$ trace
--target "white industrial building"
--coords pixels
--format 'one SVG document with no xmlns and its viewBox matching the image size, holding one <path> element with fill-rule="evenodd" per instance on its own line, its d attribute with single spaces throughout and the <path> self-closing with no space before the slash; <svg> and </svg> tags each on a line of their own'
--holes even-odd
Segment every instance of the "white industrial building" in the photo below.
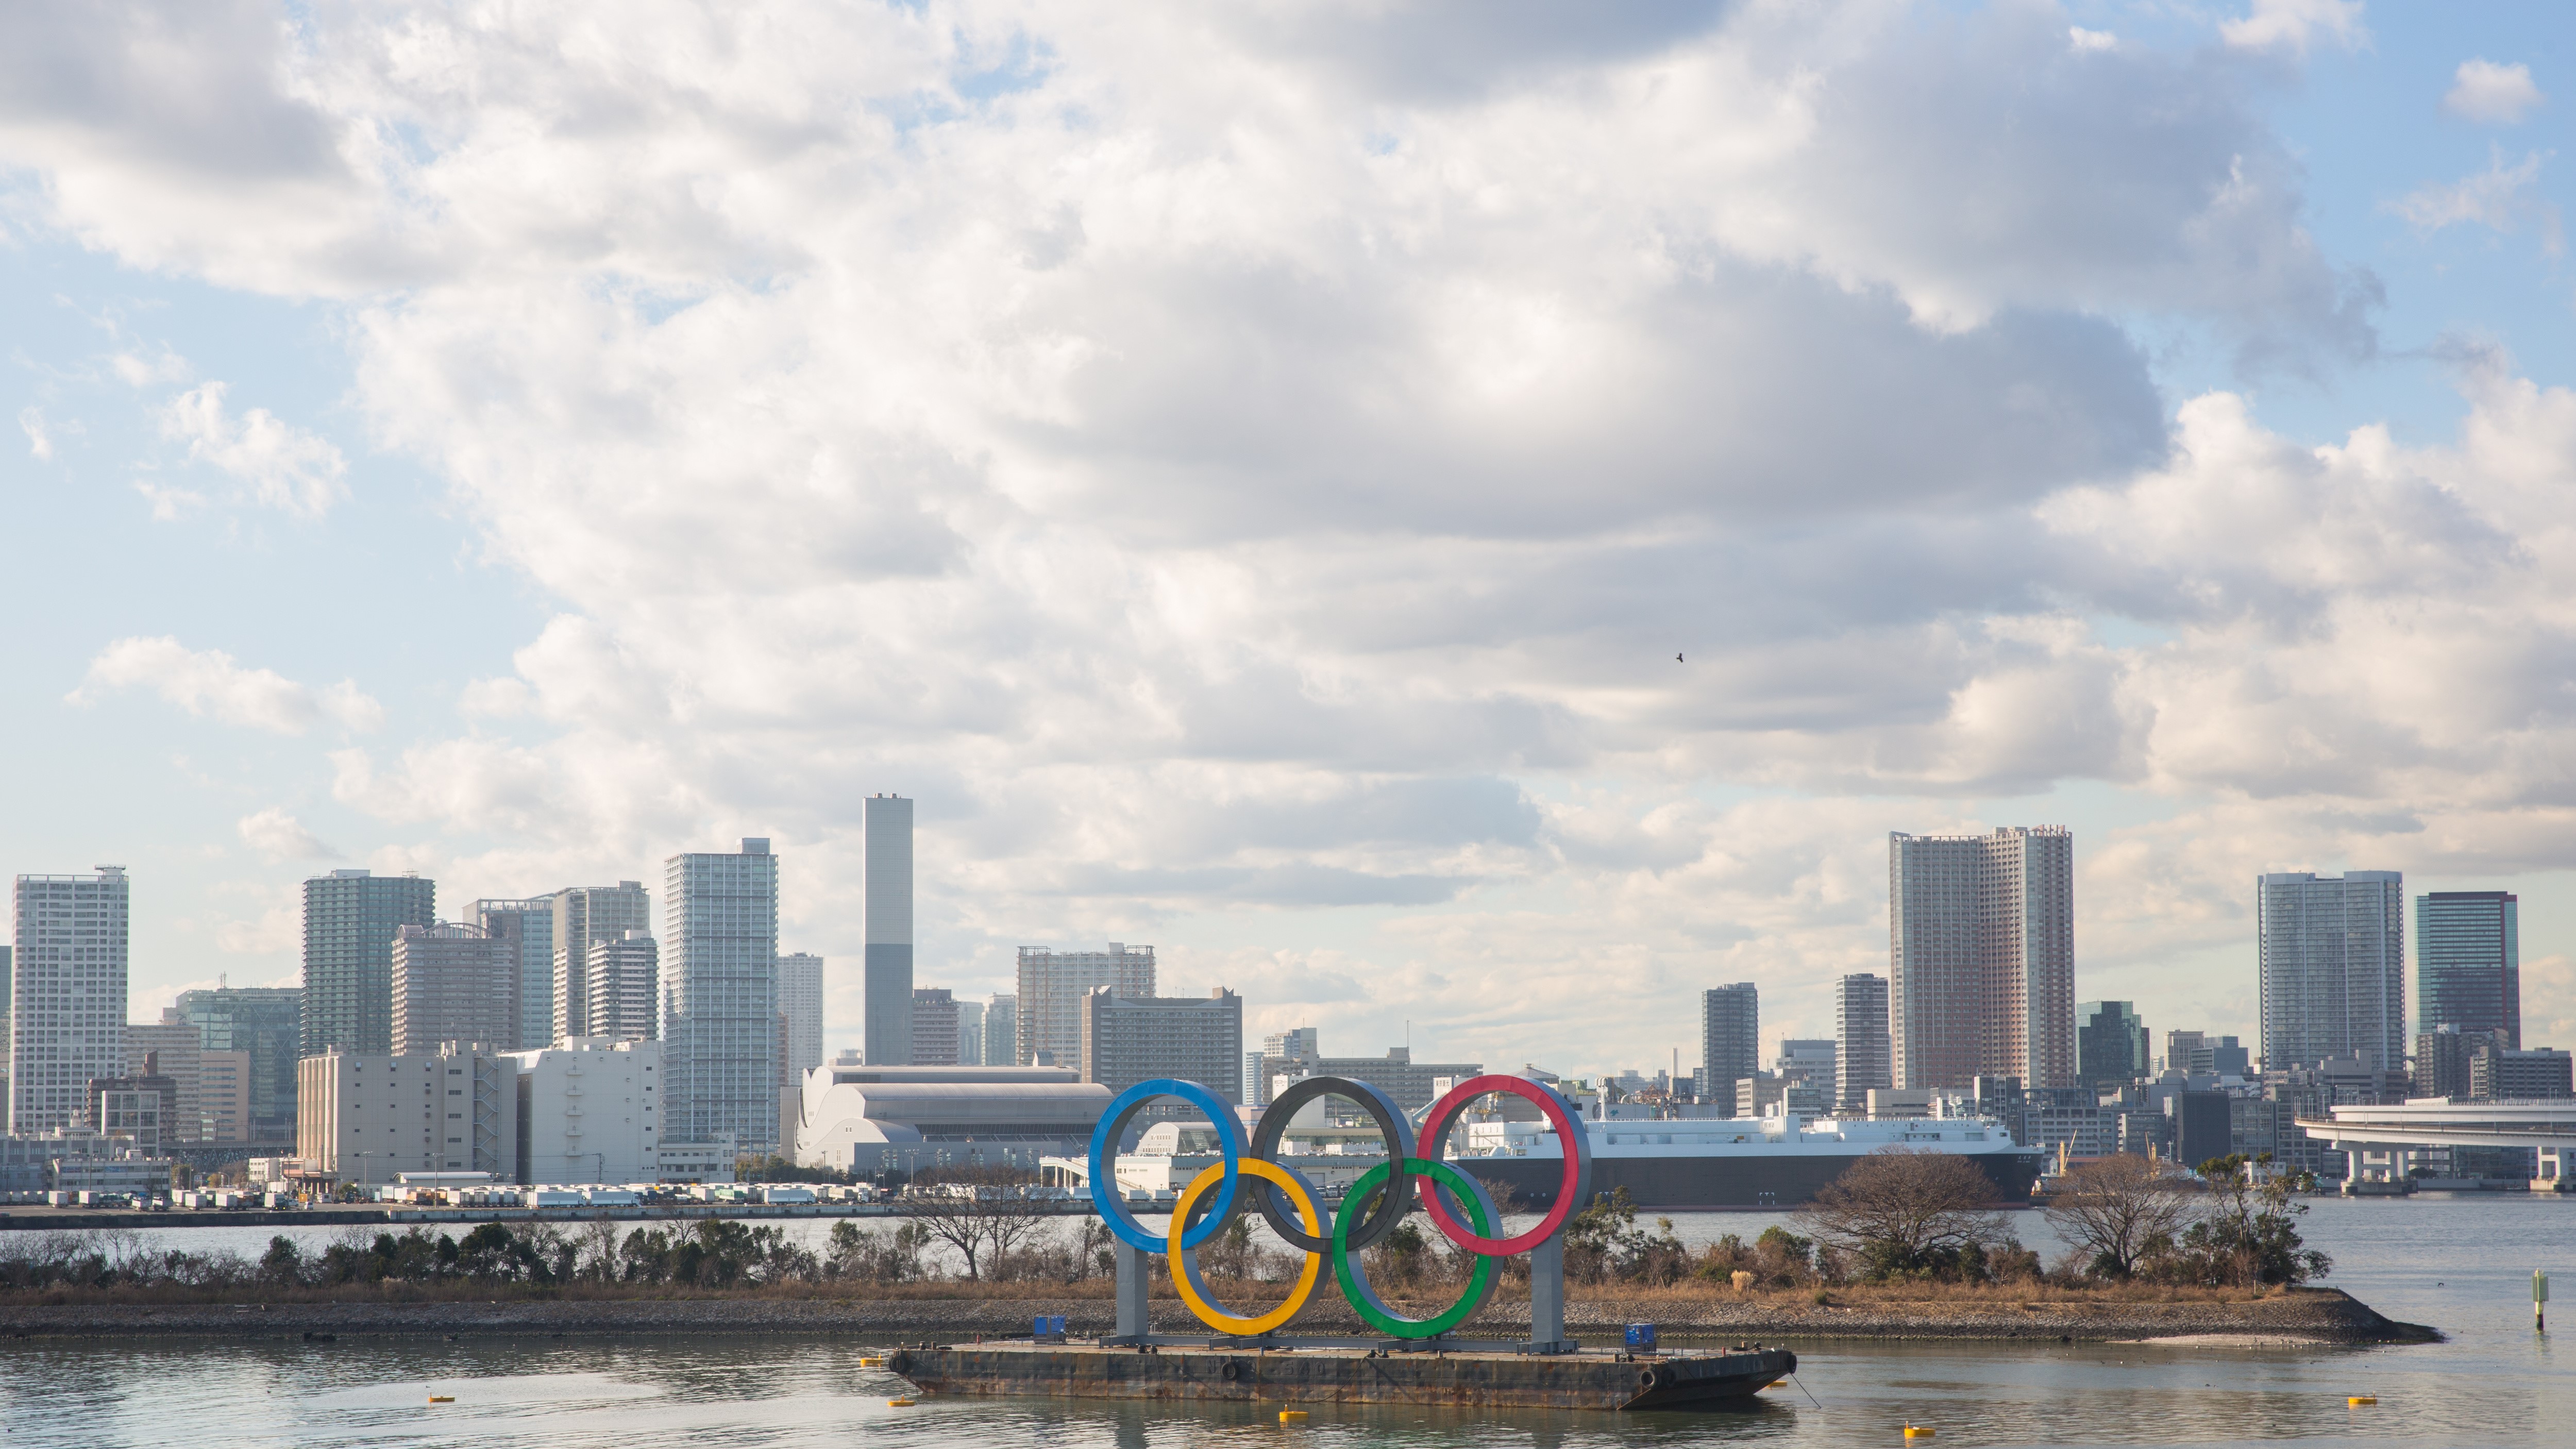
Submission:
<svg viewBox="0 0 2576 1449">
<path fill-rule="evenodd" d="M 503 1054 L 453 1043 L 439 1053 L 396 1056 L 333 1053 L 300 1062 L 297 1155 L 303 1170 L 370 1188 L 395 1183 L 401 1174 L 479 1172 L 516 1182 L 577 1183 L 652 1181 L 663 1175 L 660 1147 L 664 1066 L 660 1042 L 575 1038 L 555 1048 Z"/>
<path fill-rule="evenodd" d="M 660 1042 L 585 1037 L 569 1039 L 550 1049 L 515 1054 L 518 1133 L 514 1176 L 522 1183 L 621 1183 L 655 1180 L 660 1170 L 658 1139 L 663 1117 L 664 1055 Z"/>
<path fill-rule="evenodd" d="M 1070 1068 L 865 1066 L 856 1052 L 845 1052 L 839 1060 L 805 1074 L 797 1133 L 800 1165 L 862 1172 L 976 1164 L 1036 1167 L 1041 1158 L 1084 1149 L 1112 1095 L 1106 1086 L 1081 1082 Z"/>
</svg>

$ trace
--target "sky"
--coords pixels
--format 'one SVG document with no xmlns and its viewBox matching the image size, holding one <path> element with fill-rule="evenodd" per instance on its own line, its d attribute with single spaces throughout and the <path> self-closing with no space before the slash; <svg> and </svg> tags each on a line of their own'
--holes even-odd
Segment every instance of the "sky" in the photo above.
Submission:
<svg viewBox="0 0 2576 1449">
<path fill-rule="evenodd" d="M 443 916 L 483 897 L 662 876 L 666 857 L 767 835 L 782 858 L 782 946 L 831 960 L 829 1044 L 858 1041 L 862 804 L 874 792 L 916 798 L 919 984 L 1009 991 L 1016 947 L 1153 943 L 1166 993 L 1241 992 L 1248 1036 L 1314 1024 L 1328 1049 L 1594 1072 L 1695 1062 L 1700 988 L 1756 981 L 1765 1039 L 1824 1034 L 1834 978 L 1887 968 L 1886 836 L 2041 823 L 2075 831 L 2077 996 L 2136 1000 L 2148 1026 L 2254 1035 L 2254 877 L 2269 870 L 2402 869 L 2412 890 L 2508 888 L 2522 895 L 2526 1044 L 2576 1045 L 2576 289 L 2564 252 L 2576 27 L 2566 7 L 2283 0 L 1960 3 L 895 4 L 35 3 L 0 9 L 0 604 L 0 861 L 12 872 L 130 870 L 135 1020 L 192 986 L 296 981 L 301 879 L 344 866 L 434 876 Z"/>
</svg>

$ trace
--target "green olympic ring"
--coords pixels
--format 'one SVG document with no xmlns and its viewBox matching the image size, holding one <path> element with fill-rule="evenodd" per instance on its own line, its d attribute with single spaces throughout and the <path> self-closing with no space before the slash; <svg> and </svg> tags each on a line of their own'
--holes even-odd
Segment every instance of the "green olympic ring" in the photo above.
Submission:
<svg viewBox="0 0 2576 1449">
<path fill-rule="evenodd" d="M 1331 1260 L 1338 1284 L 1364 1322 L 1391 1336 L 1408 1339 L 1428 1339 L 1449 1332 L 1484 1306 L 1494 1288 L 1498 1257 L 1481 1253 L 1466 1290 L 1452 1307 L 1427 1319 L 1413 1319 L 1397 1313 L 1379 1296 L 1348 1244 L 1352 1224 L 1363 1216 L 1357 1209 L 1368 1202 L 1372 1193 L 1385 1188 L 1399 1169 L 1412 1176 L 1425 1177 L 1450 1191 L 1465 1207 L 1477 1234 L 1491 1235 L 1500 1217 L 1482 1184 L 1444 1161 L 1407 1158 L 1380 1163 L 1361 1174 L 1344 1194 L 1342 1209 L 1335 1214 Z"/>
</svg>

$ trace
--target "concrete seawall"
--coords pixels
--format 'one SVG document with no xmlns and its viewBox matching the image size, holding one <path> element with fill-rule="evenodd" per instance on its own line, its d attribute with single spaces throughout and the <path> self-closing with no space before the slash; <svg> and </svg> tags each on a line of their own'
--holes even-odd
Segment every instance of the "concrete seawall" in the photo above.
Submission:
<svg viewBox="0 0 2576 1449">
<path fill-rule="evenodd" d="M 829 1333 L 889 1344 L 1024 1335 L 1038 1313 L 1064 1314 L 1076 1336 L 1111 1332 L 1114 1306 L 1106 1300 L 1033 1296 L 1023 1298 L 756 1297 L 405 1303 L 359 1302 L 182 1305 L 0 1303 L 0 1338 L 85 1338 L 163 1335 L 272 1338 L 332 1335 Z M 1585 1296 L 1569 1303 L 1567 1329 L 1579 1337 L 1614 1341 L 1624 1323 L 1650 1320 L 1670 1336 L 1769 1342 L 1818 1339 L 2090 1341 L 2197 1338 L 2354 1344 L 2424 1342 L 2440 1338 L 2434 1330 L 2392 1321 L 2336 1289 L 2308 1289 L 2239 1303 L 2032 1300 L 2029 1304 L 1933 1302 L 1846 1307 L 1714 1297 L 1689 1303 Z M 1341 1334 L 1365 1331 L 1345 1303 L 1318 1300 L 1292 1331 Z M 1467 1327 L 1468 1332 L 1506 1335 L 1529 1328 L 1526 1304 L 1495 1303 Z M 1152 1312 L 1157 1332 L 1204 1332 L 1177 1301 L 1157 1301 Z"/>
</svg>

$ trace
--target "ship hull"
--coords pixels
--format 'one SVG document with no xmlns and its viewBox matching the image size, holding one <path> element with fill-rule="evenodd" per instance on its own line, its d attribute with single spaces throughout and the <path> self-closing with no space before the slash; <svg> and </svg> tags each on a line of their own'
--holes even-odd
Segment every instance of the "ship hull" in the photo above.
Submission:
<svg viewBox="0 0 2576 1449">
<path fill-rule="evenodd" d="M 1736 1154 L 1652 1157 L 1595 1155 L 1591 1186 L 1596 1195 L 1624 1189 L 1638 1208 L 1791 1208 L 1805 1203 L 1867 1155 L 1858 1152 L 1781 1155 Z M 1562 1181 L 1561 1159 L 1550 1157 L 1461 1157 L 1452 1164 L 1478 1177 L 1499 1200 L 1514 1208 L 1542 1211 L 1552 1207 Z M 1999 1203 L 2027 1203 L 2046 1156 L 2036 1150 L 1966 1155 L 1993 1182 Z"/>
</svg>

